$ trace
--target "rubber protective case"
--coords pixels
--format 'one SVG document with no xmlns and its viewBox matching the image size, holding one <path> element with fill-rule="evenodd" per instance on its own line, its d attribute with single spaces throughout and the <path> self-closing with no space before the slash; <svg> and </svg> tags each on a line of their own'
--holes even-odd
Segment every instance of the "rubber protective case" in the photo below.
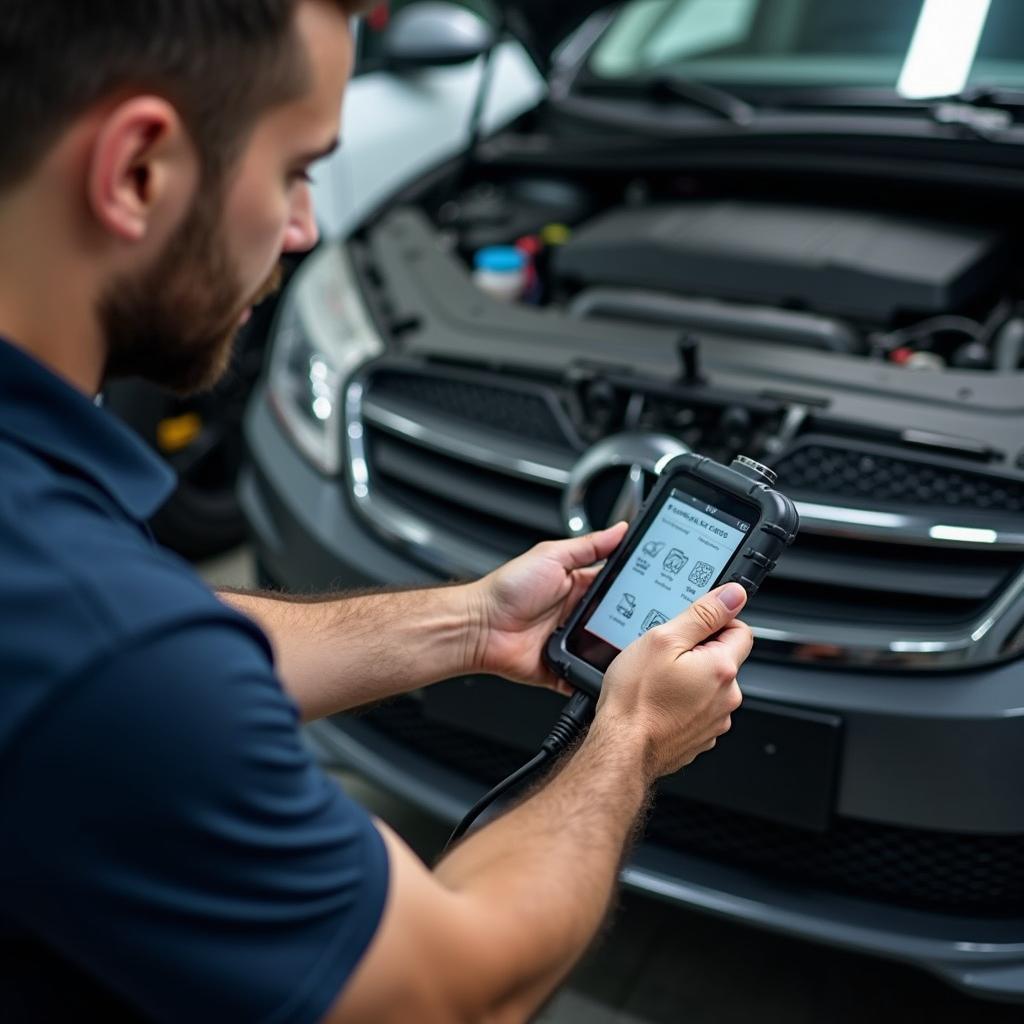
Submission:
<svg viewBox="0 0 1024 1024">
<path fill-rule="evenodd" d="M 799 526 L 799 516 L 792 501 L 763 482 L 757 481 L 736 470 L 695 454 L 685 454 L 675 458 L 665 466 L 657 483 L 635 518 L 618 550 L 609 560 L 563 626 L 556 630 L 546 644 L 545 657 L 552 670 L 577 688 L 595 696 L 600 692 L 604 672 L 567 649 L 568 639 L 587 612 L 605 580 L 619 572 L 633 552 L 633 543 L 648 524 L 648 512 L 659 504 L 673 488 L 685 489 L 686 479 L 694 479 L 749 503 L 759 510 L 759 517 L 748 538 L 722 570 L 715 587 L 728 582 L 738 582 L 752 597 L 784 551 L 794 540 Z"/>
</svg>

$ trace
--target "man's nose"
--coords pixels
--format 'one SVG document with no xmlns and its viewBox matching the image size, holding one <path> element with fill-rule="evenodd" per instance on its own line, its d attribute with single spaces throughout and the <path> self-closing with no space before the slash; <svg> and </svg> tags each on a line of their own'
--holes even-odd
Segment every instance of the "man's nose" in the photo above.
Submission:
<svg viewBox="0 0 1024 1024">
<path fill-rule="evenodd" d="M 284 253 L 309 251 L 315 246 L 319 238 L 319 231 L 315 217 L 311 193 L 309 186 L 304 186 L 296 200 L 294 209 L 285 234 L 283 249 Z"/>
</svg>

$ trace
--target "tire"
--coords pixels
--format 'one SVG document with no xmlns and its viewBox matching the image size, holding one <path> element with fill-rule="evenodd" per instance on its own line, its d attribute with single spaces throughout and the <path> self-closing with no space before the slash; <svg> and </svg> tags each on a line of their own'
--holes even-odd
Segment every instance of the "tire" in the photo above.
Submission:
<svg viewBox="0 0 1024 1024">
<path fill-rule="evenodd" d="M 183 400 L 169 395 L 153 385 L 140 381 L 117 381 L 108 386 L 105 393 L 107 407 L 127 423 L 168 462 L 178 475 L 178 485 L 168 501 L 151 520 L 150 525 L 159 542 L 190 560 L 197 561 L 216 556 L 241 543 L 245 539 L 246 527 L 235 493 L 238 471 L 242 456 L 241 421 L 244 398 L 251 386 L 241 388 L 233 400 L 221 394 L 223 385 L 208 396 Z M 160 422 L 192 415 L 198 416 L 202 423 L 202 433 L 193 443 L 172 454 L 162 450 L 158 441 Z"/>
<path fill-rule="evenodd" d="M 207 489 L 182 481 L 168 502 L 150 523 L 157 541 L 192 561 L 199 561 L 214 557 L 241 544 L 246 538 L 246 523 L 235 495 L 234 480 L 225 481 L 224 487 L 214 490 Z"/>
</svg>

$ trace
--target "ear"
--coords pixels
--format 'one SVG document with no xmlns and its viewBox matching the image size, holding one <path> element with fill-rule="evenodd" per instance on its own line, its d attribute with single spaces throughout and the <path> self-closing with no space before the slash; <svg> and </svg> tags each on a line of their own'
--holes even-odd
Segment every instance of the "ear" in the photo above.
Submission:
<svg viewBox="0 0 1024 1024">
<path fill-rule="evenodd" d="M 88 182 L 88 201 L 93 214 L 103 229 L 126 242 L 141 242 L 166 223 L 176 223 L 188 208 L 199 182 L 199 162 L 188 133 L 174 106 L 157 96 L 134 96 L 113 108 L 102 120 L 89 155 Z"/>
</svg>

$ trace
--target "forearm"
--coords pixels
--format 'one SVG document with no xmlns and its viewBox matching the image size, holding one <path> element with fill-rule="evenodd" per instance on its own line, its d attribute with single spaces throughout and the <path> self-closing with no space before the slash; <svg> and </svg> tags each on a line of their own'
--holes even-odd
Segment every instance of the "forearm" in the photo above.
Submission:
<svg viewBox="0 0 1024 1024">
<path fill-rule="evenodd" d="M 462 842 L 434 871 L 440 883 L 472 900 L 480 909 L 493 958 L 489 979 L 495 998 L 489 1005 L 502 1018 L 525 1019 L 543 1004 L 591 942 L 605 918 L 616 883 L 618 871 L 646 803 L 649 790 L 637 741 L 616 735 L 613 726 L 597 720 L 589 736 L 554 779 L 519 806 Z"/>
<path fill-rule="evenodd" d="M 377 701 L 441 680 L 474 671 L 478 640 L 474 605 L 469 587 L 453 586 L 421 590 L 386 592 L 324 600 L 289 600 L 279 596 L 222 591 L 220 598 L 255 621 L 266 631 L 274 649 L 279 675 L 307 721 Z"/>
</svg>

